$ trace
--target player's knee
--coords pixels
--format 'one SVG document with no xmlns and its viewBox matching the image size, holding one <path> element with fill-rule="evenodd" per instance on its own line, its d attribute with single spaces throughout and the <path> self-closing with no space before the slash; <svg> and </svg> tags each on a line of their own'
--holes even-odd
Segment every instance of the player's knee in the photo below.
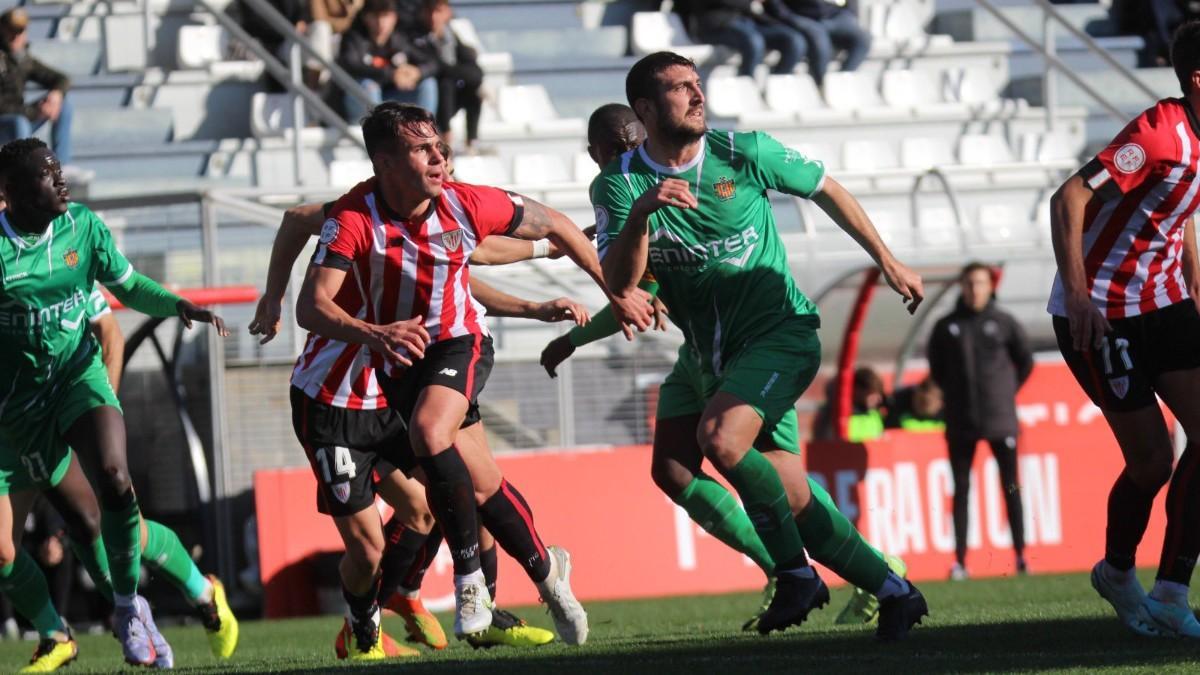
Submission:
<svg viewBox="0 0 1200 675">
<path fill-rule="evenodd" d="M 1167 484 L 1170 479 L 1172 471 L 1172 463 L 1170 458 L 1162 458 L 1148 461 L 1138 464 L 1131 464 L 1126 467 L 1126 471 L 1132 481 L 1145 491 L 1157 491 Z"/>
<path fill-rule="evenodd" d="M 359 573 L 369 576 L 379 569 L 383 555 L 383 546 L 381 542 L 377 542 L 368 537 L 354 537 L 346 546 L 346 553 L 351 563 Z"/>
<path fill-rule="evenodd" d="M 443 429 L 441 425 L 430 423 L 415 423 L 410 430 L 410 441 L 419 454 L 427 456 L 438 453 L 453 445 L 457 429 Z"/>
<path fill-rule="evenodd" d="M 717 432 L 712 434 L 702 435 L 698 438 L 699 444 L 703 453 L 715 466 L 724 471 L 730 470 L 740 462 L 745 455 L 748 448 L 736 443 L 725 435 Z"/>
<path fill-rule="evenodd" d="M 107 461 L 102 464 L 103 486 L 110 494 L 123 495 L 131 488 L 131 484 L 126 464 L 123 462 L 111 462 Z"/>
<path fill-rule="evenodd" d="M 651 477 L 656 486 L 669 497 L 673 499 L 683 491 L 694 477 L 693 473 L 677 462 L 666 459 L 655 458 L 651 465 Z"/>
</svg>

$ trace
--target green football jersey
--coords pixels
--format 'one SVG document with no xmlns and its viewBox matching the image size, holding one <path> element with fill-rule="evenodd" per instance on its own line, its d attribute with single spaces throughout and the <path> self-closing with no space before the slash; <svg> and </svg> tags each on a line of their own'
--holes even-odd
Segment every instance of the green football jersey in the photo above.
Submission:
<svg viewBox="0 0 1200 675">
<path fill-rule="evenodd" d="M 611 243 L 624 229 L 633 201 L 668 176 L 688 181 L 698 200 L 698 209 L 661 208 L 649 218 L 648 269 L 660 282 L 659 296 L 708 371 L 721 374 L 722 365 L 751 340 L 791 318 L 804 317 L 817 325 L 817 307 L 797 288 L 787 263 L 786 251 L 775 225 L 767 190 L 776 190 L 808 199 L 820 191 L 825 175 L 823 163 L 807 158 L 763 132 L 708 131 L 698 154 L 688 165 L 667 168 L 654 162 L 640 146 L 605 168 L 593 189 L 599 255 L 603 259 Z"/>
<path fill-rule="evenodd" d="M 62 377 L 88 360 L 97 347 L 89 329 L 89 308 L 95 282 L 110 285 L 125 283 L 135 271 L 117 247 L 107 226 L 89 209 L 80 203 L 70 203 L 67 212 L 53 220 L 41 236 L 28 235 L 17 230 L 7 219 L 7 212 L 0 212 L 0 313 L 0 348 L 5 356 L 0 361 L 0 422 L 29 411 L 54 394 Z"/>
</svg>

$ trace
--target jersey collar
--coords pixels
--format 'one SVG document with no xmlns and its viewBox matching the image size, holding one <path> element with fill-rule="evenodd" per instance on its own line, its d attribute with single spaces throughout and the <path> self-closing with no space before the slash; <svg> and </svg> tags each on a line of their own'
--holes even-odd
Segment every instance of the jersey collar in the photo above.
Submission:
<svg viewBox="0 0 1200 675">
<path fill-rule="evenodd" d="M 643 162 L 658 173 L 663 174 L 677 175 L 688 171 L 699 165 L 703 160 L 707 150 L 707 134 L 706 132 L 699 150 L 693 158 L 683 165 L 672 167 L 664 166 L 654 161 L 645 150 L 646 145 L 644 141 L 636 150 Z"/>
<path fill-rule="evenodd" d="M 51 236 L 54 226 L 53 220 L 47 227 L 46 230 L 36 241 L 29 243 L 16 231 L 7 218 L 7 210 L 0 211 L 0 225 L 3 229 L 6 236 L 13 241 L 16 246 L 22 249 L 26 249 L 39 246 Z"/>
</svg>

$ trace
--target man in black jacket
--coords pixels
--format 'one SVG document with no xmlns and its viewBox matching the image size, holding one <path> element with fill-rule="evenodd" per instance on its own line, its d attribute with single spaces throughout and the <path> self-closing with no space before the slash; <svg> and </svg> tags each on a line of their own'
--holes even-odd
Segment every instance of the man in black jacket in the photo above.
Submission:
<svg viewBox="0 0 1200 675">
<path fill-rule="evenodd" d="M 1027 339 L 1016 320 L 996 306 L 992 270 L 982 263 L 974 262 L 964 267 L 960 279 L 962 294 L 956 309 L 938 321 L 933 329 L 927 351 L 931 375 L 944 392 L 946 434 L 954 482 L 953 510 L 956 542 L 956 562 L 950 575 L 955 579 L 966 578 L 965 556 L 967 544 L 970 473 L 977 443 L 987 439 L 998 465 L 1019 573 L 1025 573 L 1022 505 L 1017 472 L 1017 447 L 1018 425 L 1015 402 L 1016 393 L 1032 372 L 1033 360 Z"/>
<path fill-rule="evenodd" d="M 28 137 L 46 122 L 51 122 L 52 149 L 61 164 L 66 165 L 71 161 L 71 126 L 73 109 L 66 93 L 70 83 L 67 76 L 43 63 L 29 54 L 27 29 L 29 18 L 25 10 L 13 7 L 0 15 L 0 144 L 20 138 Z M 30 105 L 25 102 L 25 83 L 30 80 L 47 90 L 45 96 Z"/>
<path fill-rule="evenodd" d="M 349 74 L 358 80 L 377 105 L 385 100 L 413 103 L 432 112 L 437 110 L 438 94 L 436 74 L 437 64 L 414 47 L 405 33 L 397 28 L 399 17 L 393 0 L 367 0 L 349 31 L 343 36 L 337 63 Z M 347 94 L 344 105 L 347 119 L 354 123 L 359 122 L 368 111 L 358 99 Z"/>
</svg>

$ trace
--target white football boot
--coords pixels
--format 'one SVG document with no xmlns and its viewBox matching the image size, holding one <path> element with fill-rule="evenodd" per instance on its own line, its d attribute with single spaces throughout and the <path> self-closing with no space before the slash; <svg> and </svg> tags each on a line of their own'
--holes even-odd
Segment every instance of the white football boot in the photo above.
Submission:
<svg viewBox="0 0 1200 675">
<path fill-rule="evenodd" d="M 581 645 L 585 643 L 589 633 L 588 618 L 585 610 L 575 597 L 570 586 L 571 563 L 569 554 L 566 550 L 556 546 L 546 546 L 551 562 L 551 569 L 546 579 L 537 584 L 541 599 L 547 606 L 556 626 L 556 631 L 561 639 L 569 645 Z"/>
<path fill-rule="evenodd" d="M 470 574 L 455 577 L 455 592 L 456 608 L 454 626 L 454 633 L 460 639 L 485 631 L 492 625 L 492 603 L 482 572 L 478 570 Z"/>
<path fill-rule="evenodd" d="M 1181 605 L 1174 603 L 1161 601 L 1147 595 L 1142 602 L 1140 615 L 1143 620 L 1158 629 L 1159 633 L 1166 637 L 1174 637 L 1192 639 L 1200 638 L 1200 624 L 1197 620 L 1191 608 L 1185 602 Z"/>
<path fill-rule="evenodd" d="M 1113 606 L 1123 624 L 1132 631 L 1141 635 L 1156 637 L 1162 633 L 1148 617 L 1142 603 L 1147 597 L 1141 584 L 1132 574 L 1126 583 L 1113 582 L 1105 573 L 1103 569 L 1106 563 L 1102 560 L 1093 567 L 1091 575 L 1091 583 L 1096 591 Z"/>
</svg>

